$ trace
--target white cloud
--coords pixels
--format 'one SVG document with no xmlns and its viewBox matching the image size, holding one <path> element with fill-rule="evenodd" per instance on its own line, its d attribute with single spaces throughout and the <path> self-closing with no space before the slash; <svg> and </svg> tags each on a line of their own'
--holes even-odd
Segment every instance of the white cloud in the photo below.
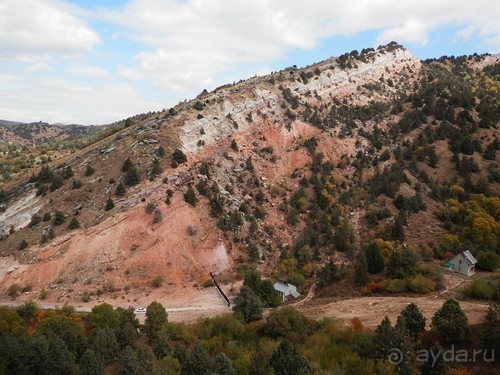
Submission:
<svg viewBox="0 0 500 375">
<path fill-rule="evenodd" d="M 109 74 L 104 69 L 97 67 L 89 66 L 85 66 L 73 63 L 68 67 L 67 66 L 66 71 L 70 73 L 81 75 L 94 78 L 105 78 L 109 77 Z"/>
<path fill-rule="evenodd" d="M 71 7 L 59 0 L 1 0 L 0 5 L 0 47 L 3 54 L 20 54 L 31 55 L 56 53 L 71 54 L 88 51 L 100 42 L 99 36 L 91 29 L 76 15 L 77 11 L 75 7 Z"/>
<path fill-rule="evenodd" d="M 48 64 L 44 62 L 40 62 L 33 64 L 28 67 L 27 70 L 32 73 L 36 73 L 46 71 L 51 71 L 52 69 L 51 65 Z"/>
<path fill-rule="evenodd" d="M 392 40 L 423 46 L 428 43 L 430 33 L 440 28 L 449 26 L 471 28 L 483 35 L 483 42 L 494 43 L 500 32 L 500 7 L 497 0 L 477 0 L 473 2 L 450 0 L 362 0 L 347 2 L 343 0 L 301 2 L 285 0 L 243 0 L 235 1 L 213 0 L 131 0 L 123 10 L 103 12 L 101 16 L 110 21 L 121 25 L 126 30 L 114 36 L 143 43 L 146 48 L 135 55 L 135 64 L 121 67 L 120 72 L 124 78 L 147 80 L 158 87 L 179 92 L 188 92 L 215 84 L 225 83 L 224 79 L 230 76 L 233 69 L 238 69 L 244 64 L 264 64 L 284 57 L 290 49 L 314 49 L 323 38 L 339 35 L 353 35 L 368 30 L 377 31 L 378 35 L 374 43 L 385 43 Z"/>
<path fill-rule="evenodd" d="M 16 84 L 8 86 L 0 85 L 0 110 L 1 118 L 22 121 L 47 121 L 57 123 L 101 124 L 111 122 L 137 114 L 162 108 L 164 103 L 142 97 L 132 86 L 125 84 L 107 84 L 95 87 L 88 85 L 76 84 L 69 81 L 58 79 L 36 79 L 28 78 L 4 77 L 0 76 L 0 83 L 5 80 Z"/>
<path fill-rule="evenodd" d="M 416 20 L 410 20 L 403 25 L 385 30 L 377 36 L 377 45 L 386 44 L 392 41 L 397 41 L 401 43 L 415 43 L 418 45 L 423 46 L 427 44 L 429 38 L 428 33 L 425 26 L 420 22 Z"/>
<path fill-rule="evenodd" d="M 458 31 L 455 35 L 456 38 L 462 41 L 469 41 L 474 33 L 475 31 L 475 27 L 473 26 L 469 26 L 467 27 L 462 29 Z"/>
</svg>

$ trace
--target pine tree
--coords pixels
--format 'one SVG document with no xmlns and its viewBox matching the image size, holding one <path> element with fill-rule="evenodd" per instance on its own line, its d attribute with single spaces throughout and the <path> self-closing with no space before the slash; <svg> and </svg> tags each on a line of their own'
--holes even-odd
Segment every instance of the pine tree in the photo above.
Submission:
<svg viewBox="0 0 500 375">
<path fill-rule="evenodd" d="M 126 191 L 125 185 L 120 181 L 115 191 L 115 195 L 118 197 L 121 197 L 125 195 Z"/>
<path fill-rule="evenodd" d="M 283 340 L 273 354 L 270 360 L 270 364 L 274 371 L 275 375 L 287 375 L 291 374 L 298 375 L 311 375 L 314 371 L 306 358 L 300 355 L 294 345 L 289 340 Z"/>
<path fill-rule="evenodd" d="M 162 328 L 168 321 L 168 315 L 164 307 L 159 302 L 153 301 L 147 308 L 146 313 L 146 317 L 144 325 L 144 331 L 147 337 L 152 341 L 156 340 L 158 337 L 158 333 Z"/>
<path fill-rule="evenodd" d="M 71 230 L 80 228 L 80 224 L 77 218 L 74 216 L 68 225 L 68 229 L 70 229 Z"/>
<path fill-rule="evenodd" d="M 138 184 L 140 181 L 140 175 L 137 169 L 134 165 L 131 165 L 127 170 L 125 176 L 125 184 L 129 186 L 133 186 Z"/>
<path fill-rule="evenodd" d="M 468 320 L 457 301 L 453 299 L 448 299 L 434 315 L 432 318 L 432 322 L 431 327 L 433 331 L 446 340 L 450 344 L 463 342 L 469 330 L 468 324 Z"/>
<path fill-rule="evenodd" d="M 367 262 L 368 272 L 371 274 L 375 274 L 379 273 L 383 271 L 385 267 L 385 261 L 381 251 L 380 250 L 377 245 L 373 240 L 366 248 L 365 253 L 366 258 Z"/>
<path fill-rule="evenodd" d="M 95 172 L 94 168 L 92 166 L 88 165 L 87 166 L 85 173 L 85 176 L 88 177 L 94 174 Z"/>
<path fill-rule="evenodd" d="M 368 271 L 367 261 L 365 255 L 363 251 L 359 251 L 356 257 L 355 267 L 354 274 L 354 280 L 357 285 L 365 285 L 368 279 L 368 275 L 367 269 Z"/>
<path fill-rule="evenodd" d="M 418 308 L 419 307 L 412 302 L 403 309 L 398 317 L 398 321 L 408 330 L 409 335 L 414 342 L 418 337 L 419 334 L 425 330 L 425 326 L 426 320 Z"/>
<path fill-rule="evenodd" d="M 236 375 L 236 371 L 232 365 L 231 360 L 223 353 L 219 353 L 215 358 L 212 370 L 213 373 L 219 375 Z"/>
<path fill-rule="evenodd" d="M 99 363 L 93 351 L 88 348 L 83 355 L 80 361 L 79 370 L 79 375 L 104 375 L 104 369 L 101 363 Z"/>
<path fill-rule="evenodd" d="M 101 364 L 105 365 L 109 364 L 113 362 L 117 359 L 119 352 L 119 346 L 114 332 L 109 326 L 105 326 L 104 328 L 96 332 L 92 339 L 91 346 L 94 354 L 97 359 Z"/>
<path fill-rule="evenodd" d="M 210 374 L 210 370 L 212 369 L 212 362 L 211 358 L 208 354 L 204 348 L 201 343 L 198 342 L 187 357 L 182 367 L 181 375 L 203 375 Z"/>
<path fill-rule="evenodd" d="M 189 189 L 184 193 L 184 200 L 192 206 L 195 207 L 198 201 L 194 190 L 191 185 L 187 188 Z"/>
<path fill-rule="evenodd" d="M 240 314 L 246 322 L 248 322 L 256 320 L 260 320 L 262 317 L 262 310 L 261 303 L 251 288 L 247 286 L 243 286 L 235 299 L 233 309 L 236 313 Z"/>
<path fill-rule="evenodd" d="M 126 158 L 128 159 L 125 159 L 122 165 L 122 172 L 127 172 L 130 168 L 134 166 L 130 158 Z"/>
<path fill-rule="evenodd" d="M 109 211 L 114 208 L 114 203 L 112 199 L 110 198 L 109 197 L 106 203 L 105 210 L 108 211 Z"/>
</svg>

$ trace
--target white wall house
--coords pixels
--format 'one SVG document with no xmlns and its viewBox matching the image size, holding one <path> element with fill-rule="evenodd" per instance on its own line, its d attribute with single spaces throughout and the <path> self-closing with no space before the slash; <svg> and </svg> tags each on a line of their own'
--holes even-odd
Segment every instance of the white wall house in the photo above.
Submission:
<svg viewBox="0 0 500 375">
<path fill-rule="evenodd" d="M 283 302 L 284 302 L 290 299 L 294 299 L 300 297 L 300 293 L 297 291 L 297 287 L 294 285 L 287 282 L 281 281 L 277 281 L 273 286 L 274 288 L 282 298 Z"/>
<path fill-rule="evenodd" d="M 462 274 L 466 276 L 472 276 L 475 272 L 475 266 L 477 261 L 471 253 L 467 250 L 460 253 L 456 255 L 452 258 L 446 262 L 445 266 L 453 272 Z"/>
</svg>

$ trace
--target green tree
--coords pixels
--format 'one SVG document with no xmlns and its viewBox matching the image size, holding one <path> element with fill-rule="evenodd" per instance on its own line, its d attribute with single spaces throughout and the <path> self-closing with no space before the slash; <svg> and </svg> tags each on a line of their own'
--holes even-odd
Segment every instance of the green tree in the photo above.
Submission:
<svg viewBox="0 0 500 375">
<path fill-rule="evenodd" d="M 61 175 L 63 179 L 67 180 L 68 179 L 74 176 L 74 174 L 71 168 L 71 166 L 66 166 L 63 170 Z"/>
<path fill-rule="evenodd" d="M 189 189 L 184 193 L 184 200 L 189 204 L 194 207 L 196 206 L 198 200 L 195 192 L 191 185 L 187 188 Z"/>
<path fill-rule="evenodd" d="M 108 198 L 106 203 L 105 210 L 108 211 L 109 211 L 114 208 L 114 203 L 112 199 L 110 198 Z"/>
<path fill-rule="evenodd" d="M 126 158 L 128 159 L 125 159 L 122 165 L 122 172 L 127 172 L 130 168 L 134 167 L 134 165 L 130 158 Z"/>
<path fill-rule="evenodd" d="M 365 255 L 363 251 L 359 251 L 356 257 L 354 273 L 354 280 L 357 285 L 365 285 L 368 279 L 368 271 L 367 273 L 368 268 L 367 261 Z"/>
<path fill-rule="evenodd" d="M 126 192 L 126 188 L 124 184 L 120 181 L 115 191 L 115 195 L 118 197 L 120 197 L 124 196 Z"/>
<path fill-rule="evenodd" d="M 119 314 L 113 307 L 113 306 L 107 303 L 103 303 L 93 307 L 89 316 L 88 317 L 89 327 L 93 330 L 101 330 L 108 327 L 114 330 L 118 327 L 119 323 Z"/>
<path fill-rule="evenodd" d="M 0 307 L 0 337 L 14 331 L 19 330 L 25 325 L 25 321 L 13 310 L 2 307 Z"/>
<path fill-rule="evenodd" d="M 158 338 L 158 333 L 165 325 L 168 321 L 168 315 L 165 309 L 161 303 L 154 301 L 147 307 L 144 327 L 144 331 L 149 340 L 154 341 Z"/>
<path fill-rule="evenodd" d="M 201 343 L 198 342 L 188 355 L 185 361 L 182 366 L 181 375 L 209 375 L 212 368 L 212 361 L 210 357 L 204 348 Z"/>
<path fill-rule="evenodd" d="M 483 347 L 488 350 L 492 350 L 496 353 L 500 353 L 500 310 L 498 304 L 493 304 L 489 306 L 488 311 L 485 317 L 485 321 L 484 330 L 482 335 L 482 339 Z"/>
<path fill-rule="evenodd" d="M 140 177 L 139 171 L 137 169 L 133 164 L 125 173 L 125 184 L 129 186 L 133 186 L 139 184 L 141 178 Z"/>
<path fill-rule="evenodd" d="M 116 331 L 116 337 L 119 344 L 122 349 L 127 346 L 132 346 L 139 336 L 138 330 L 139 326 L 139 322 L 132 307 L 126 309 L 119 307 L 115 310 L 119 313 L 119 325 Z"/>
<path fill-rule="evenodd" d="M 412 302 L 403 309 L 398 317 L 398 321 L 407 329 L 412 340 L 416 340 L 419 334 L 425 330 L 425 326 L 426 320 L 418 308 L 419 307 Z"/>
<path fill-rule="evenodd" d="M 283 340 L 280 344 L 272 356 L 270 362 L 271 366 L 274 370 L 275 375 L 311 375 L 314 371 L 306 358 L 300 355 L 294 345 L 289 340 Z"/>
<path fill-rule="evenodd" d="M 64 341 L 59 338 L 49 339 L 49 345 L 46 362 L 44 363 L 44 367 L 45 373 L 50 374 L 59 374 L 64 375 L 66 374 L 71 375 L 75 374 L 76 368 L 75 361 L 75 357 L 68 349 Z"/>
<path fill-rule="evenodd" d="M 164 150 L 163 146 L 159 146 L 157 150 L 156 151 L 156 155 L 157 157 L 162 158 L 165 156 L 165 148 Z"/>
<path fill-rule="evenodd" d="M 186 156 L 181 150 L 177 149 L 175 149 L 172 155 L 172 158 L 177 164 L 181 164 L 186 162 L 187 161 L 187 157 Z"/>
<path fill-rule="evenodd" d="M 80 361 L 79 368 L 79 375 L 104 375 L 104 369 L 101 363 L 99 363 L 95 356 L 93 350 L 87 349 L 83 355 Z"/>
<path fill-rule="evenodd" d="M 98 330 L 92 337 L 91 346 L 93 353 L 97 359 L 101 364 L 105 365 L 109 364 L 113 362 L 118 358 L 120 349 L 113 329 L 106 325 L 103 329 Z"/>
<path fill-rule="evenodd" d="M 462 310 L 458 302 L 454 299 L 448 299 L 437 312 L 433 315 L 431 326 L 432 330 L 449 343 L 460 343 L 465 339 L 469 330 L 467 317 Z"/>
<path fill-rule="evenodd" d="M 236 375 L 236 372 L 233 366 L 231 361 L 224 353 L 220 353 L 215 357 L 212 371 L 214 374 L 221 375 Z"/>
<path fill-rule="evenodd" d="M 499 268 L 500 268 L 500 256 L 495 253 L 494 251 L 490 250 L 486 251 L 482 251 L 478 253 L 476 257 L 477 259 L 477 267 L 484 270 L 493 272 L 494 271 Z"/>
<path fill-rule="evenodd" d="M 80 228 L 80 224 L 77 218 L 74 216 L 68 225 L 68 229 L 72 230 Z"/>
<path fill-rule="evenodd" d="M 56 211 L 54 216 L 53 223 L 55 226 L 59 226 L 63 224 L 65 220 L 65 216 L 63 212 L 59 211 Z"/>
<path fill-rule="evenodd" d="M 410 278 L 416 275 L 417 269 L 418 260 L 416 256 L 410 248 L 406 247 L 402 251 L 396 250 L 392 251 L 389 257 L 388 262 L 386 266 L 386 270 L 389 276 L 393 279 L 403 279 Z"/>
<path fill-rule="evenodd" d="M 251 288 L 247 286 L 243 286 L 235 299 L 233 309 L 236 313 L 240 314 L 246 322 L 248 322 L 256 320 L 260 320 L 262 317 L 262 309 L 260 301 Z"/>
<path fill-rule="evenodd" d="M 50 340 L 57 338 L 62 339 L 65 344 L 65 348 L 69 350 L 75 358 L 80 358 L 87 348 L 87 342 L 82 330 L 81 325 L 77 323 L 72 319 L 66 316 L 56 315 L 58 316 L 48 317 L 39 322 L 37 329 L 37 333 L 45 336 Z"/>
<path fill-rule="evenodd" d="M 344 221 L 336 230 L 334 234 L 334 242 L 335 246 L 338 251 L 346 251 L 351 249 L 354 239 L 354 235 L 350 226 L 347 221 Z"/>
<path fill-rule="evenodd" d="M 88 177 L 94 174 L 95 172 L 94 168 L 92 166 L 88 165 L 87 165 L 85 173 L 85 176 Z"/>
<path fill-rule="evenodd" d="M 404 221 L 400 214 L 395 219 L 394 224 L 391 230 L 391 235 L 393 240 L 400 241 L 404 241 L 405 239 L 404 226 Z"/>
<path fill-rule="evenodd" d="M 120 358 L 119 362 L 120 366 L 119 370 L 117 371 L 117 375 L 139 375 L 139 362 L 137 354 L 130 346 L 126 346 L 122 352 Z"/>
<path fill-rule="evenodd" d="M 430 354 L 422 359 L 424 360 L 420 367 L 421 375 L 442 375 L 446 374 L 447 367 L 443 357 L 443 354 L 445 351 L 443 347 L 437 343 L 428 348 L 426 353 Z"/>
<path fill-rule="evenodd" d="M 385 261 L 381 251 L 375 242 L 376 241 L 371 241 L 366 248 L 365 253 L 366 258 L 367 262 L 368 272 L 371 274 L 375 274 L 379 273 L 383 271 L 385 267 Z"/>
</svg>

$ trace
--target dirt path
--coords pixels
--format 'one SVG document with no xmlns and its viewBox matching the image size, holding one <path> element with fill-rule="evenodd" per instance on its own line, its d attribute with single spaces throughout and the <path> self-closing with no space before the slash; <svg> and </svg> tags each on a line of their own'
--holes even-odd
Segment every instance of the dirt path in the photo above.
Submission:
<svg viewBox="0 0 500 375">
<path fill-rule="evenodd" d="M 305 298 L 293 303 L 286 305 L 295 307 L 300 306 L 309 302 L 310 301 L 311 301 L 315 294 L 316 287 L 316 283 L 314 283 L 309 290 L 308 293 Z"/>
</svg>

